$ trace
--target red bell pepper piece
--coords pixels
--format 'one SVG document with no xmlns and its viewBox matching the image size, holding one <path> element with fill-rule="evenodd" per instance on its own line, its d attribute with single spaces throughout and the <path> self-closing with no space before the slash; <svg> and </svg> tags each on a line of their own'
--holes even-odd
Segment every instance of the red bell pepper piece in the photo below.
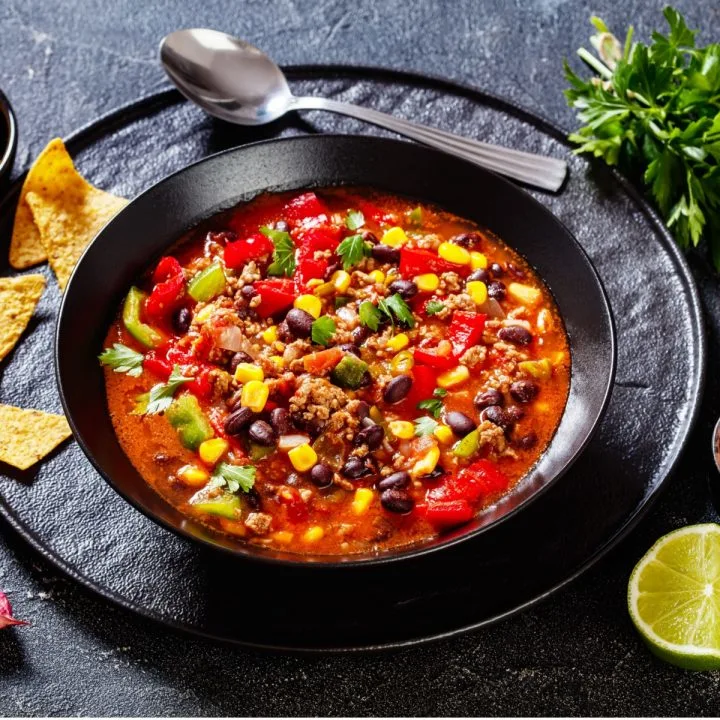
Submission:
<svg viewBox="0 0 720 720">
<path fill-rule="evenodd" d="M 421 401 L 432 398 L 436 385 L 436 371 L 427 365 L 415 365 L 411 371 L 413 379 L 413 383 L 409 392 L 405 399 L 396 406 L 399 413 L 411 413 L 416 414 L 418 410 L 416 405 Z"/>
<path fill-rule="evenodd" d="M 423 517 L 432 524 L 436 526 L 445 528 L 465 523 L 472 519 L 474 515 L 474 510 L 468 501 L 461 499 L 454 500 L 429 500 L 425 503 L 420 503 L 416 505 L 415 512 L 421 517 Z"/>
<path fill-rule="evenodd" d="M 160 321 L 166 318 L 168 314 L 178 307 L 185 294 L 185 282 L 182 267 L 175 258 L 167 256 L 160 259 L 153 276 L 154 287 L 145 304 L 145 311 L 152 320 Z"/>
<path fill-rule="evenodd" d="M 193 394 L 199 399 L 206 399 L 211 395 L 213 386 L 210 377 L 210 368 L 202 368 L 192 381 L 186 385 L 187 390 Z"/>
<path fill-rule="evenodd" d="M 301 250 L 306 249 L 309 251 L 335 250 L 340 242 L 343 229 L 327 224 L 299 228 L 294 234 L 296 243 Z"/>
<path fill-rule="evenodd" d="M 300 195 L 289 202 L 285 207 L 282 214 L 291 225 L 295 225 L 308 218 L 317 218 L 321 216 L 328 217 L 328 209 L 324 203 L 320 200 L 314 192 L 308 192 Z"/>
<path fill-rule="evenodd" d="M 269 279 L 256 281 L 253 286 L 262 299 L 260 303 L 255 310 L 261 318 L 267 318 L 289 307 L 293 304 L 296 294 L 295 283 L 290 279 Z"/>
<path fill-rule="evenodd" d="M 170 362 L 158 352 L 150 351 L 145 356 L 143 363 L 143 369 L 159 377 L 164 382 L 166 382 L 172 371 L 172 363 Z"/>
<path fill-rule="evenodd" d="M 288 518 L 291 522 L 298 522 L 304 520 L 308 514 L 308 510 L 307 506 L 296 488 L 286 486 L 281 488 L 278 492 L 277 496 L 280 503 L 286 506 Z"/>
<path fill-rule="evenodd" d="M 400 251 L 400 264 L 399 269 L 402 276 L 406 278 L 410 278 L 421 274 L 432 273 L 439 274 L 452 271 L 457 272 L 462 272 L 462 266 L 452 263 L 441 258 L 436 253 L 423 249 L 402 247 Z"/>
<path fill-rule="evenodd" d="M 509 482 L 507 477 L 490 461 L 486 459 L 481 459 L 461 470 L 457 474 L 444 478 L 439 485 L 426 493 L 426 501 L 449 501 L 461 499 L 473 503 L 484 497 L 492 495 L 507 489 Z"/>
<path fill-rule="evenodd" d="M 356 200 L 357 209 L 363 213 L 365 219 L 372 221 L 378 224 L 393 224 L 396 218 L 393 214 L 388 212 L 371 202 L 366 200 Z"/>
<path fill-rule="evenodd" d="M 226 266 L 234 269 L 242 267 L 250 260 L 254 260 L 273 252 L 274 246 L 271 240 L 262 233 L 255 233 L 242 240 L 238 240 L 227 244 L 224 250 L 224 259 Z"/>
<path fill-rule="evenodd" d="M 441 370 L 446 370 L 451 369 L 457 366 L 457 359 L 453 356 L 444 356 L 437 354 L 418 348 L 416 348 L 414 352 L 414 358 L 417 363 Z"/>
<path fill-rule="evenodd" d="M 448 331 L 448 338 L 453 346 L 453 353 L 456 358 L 460 358 L 467 350 L 476 345 L 481 341 L 485 326 L 487 316 L 484 314 L 459 311 L 454 311 Z"/>
<path fill-rule="evenodd" d="M 315 259 L 313 250 L 308 251 L 306 248 L 301 248 L 297 253 L 296 268 L 294 276 L 298 290 L 302 292 L 305 291 L 308 281 L 312 279 L 323 278 L 328 267 L 329 263 L 328 259 L 322 257 Z"/>
</svg>

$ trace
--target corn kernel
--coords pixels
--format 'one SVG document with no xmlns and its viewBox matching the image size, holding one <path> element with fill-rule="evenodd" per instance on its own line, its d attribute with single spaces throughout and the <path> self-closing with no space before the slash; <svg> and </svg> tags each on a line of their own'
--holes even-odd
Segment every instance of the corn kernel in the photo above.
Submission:
<svg viewBox="0 0 720 720">
<path fill-rule="evenodd" d="M 440 458 L 440 449 L 435 445 L 429 449 L 422 458 L 415 463 L 410 472 L 410 473 L 413 478 L 422 476 L 433 472 Z"/>
<path fill-rule="evenodd" d="M 516 301 L 525 305 L 535 306 L 541 299 L 542 294 L 539 289 L 520 283 L 512 282 L 507 285 L 507 294 Z"/>
<path fill-rule="evenodd" d="M 437 426 L 433 432 L 433 434 L 438 441 L 444 444 L 451 444 L 454 440 L 454 435 L 451 429 L 446 425 L 441 424 Z"/>
<path fill-rule="evenodd" d="M 264 408 L 269 395 L 269 387 L 261 381 L 257 380 L 251 380 L 243 385 L 241 397 L 241 406 L 249 408 L 255 412 L 261 412 Z"/>
<path fill-rule="evenodd" d="M 285 359 L 281 356 L 270 356 L 269 360 L 275 367 L 277 371 L 281 371 L 285 369 Z"/>
<path fill-rule="evenodd" d="M 262 336 L 263 340 L 268 344 L 274 343 L 277 339 L 278 333 L 277 326 L 273 325 L 263 331 Z"/>
<path fill-rule="evenodd" d="M 381 241 L 382 244 L 392 247 L 400 247 L 408 242 L 408 237 L 402 228 L 396 226 L 389 229 L 383 234 Z"/>
<path fill-rule="evenodd" d="M 308 443 L 304 443 L 288 451 L 288 458 L 295 469 L 299 472 L 305 472 L 312 468 L 317 463 L 318 457 L 314 449 Z"/>
<path fill-rule="evenodd" d="M 351 277 L 348 272 L 342 270 L 338 270 L 333 275 L 331 279 L 332 284 L 336 292 L 343 293 L 347 291 L 351 282 Z"/>
<path fill-rule="evenodd" d="M 309 280 L 308 280 L 306 284 L 307 288 L 314 288 L 319 286 L 323 284 L 323 280 L 319 278 L 313 278 Z"/>
<path fill-rule="evenodd" d="M 379 270 L 374 270 L 367 275 L 372 279 L 372 283 L 381 284 L 385 281 L 385 273 Z"/>
<path fill-rule="evenodd" d="M 470 264 L 471 259 L 470 254 L 466 249 L 452 243 L 444 242 L 440 244 L 438 251 L 438 255 L 443 259 L 455 264 L 464 265 Z"/>
<path fill-rule="evenodd" d="M 420 292 L 434 292 L 439 287 L 439 277 L 433 273 L 427 273 L 415 277 L 414 280 Z"/>
<path fill-rule="evenodd" d="M 193 322 L 198 324 L 202 324 L 206 322 L 210 317 L 215 309 L 214 305 L 208 304 L 200 310 L 194 315 Z"/>
<path fill-rule="evenodd" d="M 237 366 L 233 376 L 236 382 L 242 383 L 246 383 L 250 381 L 262 381 L 264 378 L 264 374 L 262 368 L 251 363 L 239 363 Z"/>
<path fill-rule="evenodd" d="M 454 387 L 463 383 L 469 379 L 469 371 L 467 367 L 463 365 L 458 365 L 458 366 L 439 375 L 437 379 L 437 385 L 444 389 Z"/>
<path fill-rule="evenodd" d="M 567 357 L 565 351 L 556 351 L 552 353 L 552 357 L 551 361 L 554 366 L 558 366 L 565 363 Z"/>
<path fill-rule="evenodd" d="M 202 487 L 209 481 L 209 475 L 207 471 L 199 467 L 192 465 L 186 465 L 177 470 L 177 476 L 181 481 L 184 484 L 190 487 Z"/>
<path fill-rule="evenodd" d="M 314 288 L 313 292 L 315 296 L 322 297 L 326 297 L 331 295 L 335 293 L 335 285 L 331 282 L 324 282 Z"/>
<path fill-rule="evenodd" d="M 222 438 L 213 438 L 202 442 L 198 449 L 199 456 L 204 462 L 210 465 L 215 465 L 219 459 L 223 456 L 228 449 L 229 443 Z"/>
<path fill-rule="evenodd" d="M 471 281 L 466 283 L 466 289 L 475 304 L 480 305 L 484 304 L 488 298 L 488 290 L 486 284 L 481 281 Z"/>
<path fill-rule="evenodd" d="M 390 364 L 391 370 L 393 374 L 402 374 L 411 370 L 414 365 L 414 356 L 408 351 L 402 351 L 394 356 Z"/>
<path fill-rule="evenodd" d="M 356 489 L 352 503 L 352 510 L 355 515 L 362 515 L 366 513 L 373 499 L 374 495 L 373 491 L 368 488 L 360 488 Z"/>
<path fill-rule="evenodd" d="M 523 372 L 537 379 L 546 380 L 550 378 L 552 374 L 552 365 L 549 359 L 544 358 L 539 360 L 522 361 L 518 363 L 518 368 Z"/>
<path fill-rule="evenodd" d="M 312 543 L 316 542 L 320 540 L 324 537 L 324 529 L 319 526 L 313 526 L 306 531 L 303 535 L 303 541 L 307 543 Z"/>
<path fill-rule="evenodd" d="M 394 436 L 400 439 L 410 439 L 414 437 L 415 429 L 413 423 L 406 421 L 392 421 L 388 423 L 388 428 Z"/>
<path fill-rule="evenodd" d="M 310 314 L 313 318 L 317 319 L 320 316 L 322 308 L 322 304 L 319 298 L 314 295 L 304 294 L 296 298 L 293 304 L 296 309 L 302 310 Z"/>
<path fill-rule="evenodd" d="M 293 541 L 294 533 L 287 531 L 275 531 L 270 537 L 277 543 L 282 545 L 286 545 Z"/>
<path fill-rule="evenodd" d="M 376 405 L 372 405 L 369 412 L 369 416 L 376 424 L 383 425 L 384 421 L 382 413 Z"/>
<path fill-rule="evenodd" d="M 398 272 L 394 266 L 388 269 L 384 282 L 385 286 L 389 286 L 397 278 Z"/>
<path fill-rule="evenodd" d="M 399 351 L 405 349 L 409 344 L 409 339 L 406 333 L 399 333 L 388 340 L 387 344 L 387 348 L 393 351 Z"/>
<path fill-rule="evenodd" d="M 472 270 L 482 269 L 486 269 L 488 265 L 488 259 L 483 253 L 475 251 L 470 251 L 470 262 Z"/>
</svg>

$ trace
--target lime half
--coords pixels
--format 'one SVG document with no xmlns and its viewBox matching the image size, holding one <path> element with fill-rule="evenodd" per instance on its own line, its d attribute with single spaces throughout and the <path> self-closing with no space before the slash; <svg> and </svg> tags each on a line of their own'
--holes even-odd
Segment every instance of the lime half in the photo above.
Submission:
<svg viewBox="0 0 720 720">
<path fill-rule="evenodd" d="M 637 564 L 630 578 L 628 590 L 628 604 L 631 617 L 636 627 L 653 652 L 664 660 L 687 669 L 701 670 L 720 669 L 720 524 L 709 523 L 686 527 L 662 537 Z"/>
</svg>

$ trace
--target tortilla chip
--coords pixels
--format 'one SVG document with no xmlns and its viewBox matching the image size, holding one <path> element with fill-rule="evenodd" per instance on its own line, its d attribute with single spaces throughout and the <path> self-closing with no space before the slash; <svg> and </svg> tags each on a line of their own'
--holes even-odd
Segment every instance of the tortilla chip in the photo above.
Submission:
<svg viewBox="0 0 720 720">
<path fill-rule="evenodd" d="M 0 361 L 4 358 L 14 347 L 27 326 L 45 286 L 45 276 L 35 274 L 0 279 Z"/>
<path fill-rule="evenodd" d="M 54 139 L 46 147 L 32 166 L 23 185 L 16 212 L 10 248 L 10 264 L 17 269 L 25 268 L 49 258 L 63 288 L 75 263 L 84 248 L 104 223 L 124 205 L 126 201 L 104 192 L 89 184 L 76 170 L 62 140 Z M 43 232 L 28 201 L 29 194 L 35 195 L 35 206 L 47 209 L 36 213 L 45 217 L 45 225 L 52 228 L 51 233 Z M 47 220 L 50 209 L 64 216 L 52 224 Z M 52 264 L 56 245 L 63 248 L 57 251 L 62 260 Z M 97 211 L 102 216 L 97 218 L 92 215 Z"/>
<path fill-rule="evenodd" d="M 64 416 L 51 414 L 36 410 L 24 409 L 0 404 L 0 460 L 21 470 L 27 469 L 47 455 L 57 446 L 71 435 L 71 430 Z"/>
</svg>

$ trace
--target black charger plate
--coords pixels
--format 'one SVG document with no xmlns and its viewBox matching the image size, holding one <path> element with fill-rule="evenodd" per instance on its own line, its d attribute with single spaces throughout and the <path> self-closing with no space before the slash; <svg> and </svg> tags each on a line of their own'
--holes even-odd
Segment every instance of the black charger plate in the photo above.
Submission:
<svg viewBox="0 0 720 720">
<path fill-rule="evenodd" d="M 616 175 L 569 155 L 562 133 L 545 122 L 497 99 L 449 83 L 388 71 L 341 68 L 300 68 L 291 73 L 293 89 L 358 102 L 486 140 L 569 158 L 572 175 L 560 196 L 536 195 L 571 229 L 592 258 L 608 292 L 618 327 L 618 370 L 610 406 L 598 433 L 571 471 L 526 510 L 473 541 L 439 554 L 404 563 L 402 571 L 383 566 L 324 573 L 308 583 L 305 573 L 280 567 L 266 573 L 211 551 L 205 551 L 165 531 L 128 506 L 98 477 L 75 444 L 68 444 L 38 468 L 21 474 L 4 467 L 0 480 L 0 512 L 42 554 L 85 585 L 122 606 L 168 625 L 227 641 L 262 647 L 314 650 L 341 650 L 396 646 L 444 636 L 493 622 L 547 596 L 586 569 L 633 526 L 672 470 L 696 415 L 703 381 L 705 350 L 698 296 L 685 263 L 657 218 Z M 128 107 L 78 133 L 68 144 L 83 172 L 100 186 L 130 197 L 172 171 L 215 151 L 263 138 L 326 131 L 383 133 L 354 121 L 323 114 L 288 119 L 272 127 L 250 130 L 217 124 L 170 91 Z M 51 366 L 54 323 L 60 295 L 51 281 L 27 335 L 2 368 L 0 401 L 56 411 L 60 409 Z M 5 258 L 17 188 L 2 207 L 0 252 Z M 253 605 L 253 587 L 261 586 L 273 602 L 261 608 Z"/>
</svg>

